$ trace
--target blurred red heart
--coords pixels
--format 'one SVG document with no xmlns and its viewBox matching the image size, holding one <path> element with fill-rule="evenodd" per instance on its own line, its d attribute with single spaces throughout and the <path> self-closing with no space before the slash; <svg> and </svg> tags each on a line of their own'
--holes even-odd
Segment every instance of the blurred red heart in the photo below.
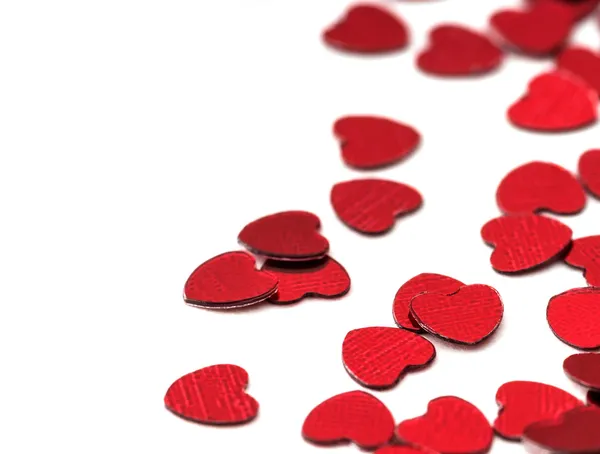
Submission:
<svg viewBox="0 0 600 454">
<path fill-rule="evenodd" d="M 596 197 L 600 198 L 600 149 L 593 150 L 589 150 L 580 156 L 578 166 L 578 170 L 580 178 L 585 187 Z"/>
<path fill-rule="evenodd" d="M 564 261 L 571 266 L 584 269 L 584 275 L 588 284 L 592 286 L 600 287 L 600 235 L 576 239 L 572 242 L 572 246 Z"/>
<path fill-rule="evenodd" d="M 562 52 L 557 59 L 557 68 L 568 71 L 574 74 L 580 78 L 592 88 L 600 95 L 600 54 L 585 48 L 577 47 L 571 47 Z"/>
<path fill-rule="evenodd" d="M 563 364 L 563 368 L 565 372 L 571 379 L 585 387 L 596 391 L 600 391 L 600 354 L 596 353 L 580 353 L 572 355 L 565 360 Z"/>
<path fill-rule="evenodd" d="M 551 298 L 547 308 L 547 319 L 551 329 L 558 338 L 567 344 L 580 349 L 593 349 L 600 348 L 600 288 L 591 288 L 584 288 L 572 289 Z"/>
</svg>

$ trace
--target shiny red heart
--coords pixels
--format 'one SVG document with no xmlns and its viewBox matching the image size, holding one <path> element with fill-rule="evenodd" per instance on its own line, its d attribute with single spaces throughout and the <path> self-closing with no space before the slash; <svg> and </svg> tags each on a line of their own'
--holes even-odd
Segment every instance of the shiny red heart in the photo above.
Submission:
<svg viewBox="0 0 600 454">
<path fill-rule="evenodd" d="M 329 244 L 326 238 L 319 234 L 320 222 L 319 218 L 312 213 L 301 211 L 286 211 L 266 216 L 250 223 L 244 227 L 238 236 L 238 241 L 245 247 L 253 253 L 280 260 L 303 261 L 316 259 L 324 257 L 329 249 Z"/>
<path fill-rule="evenodd" d="M 508 118 L 515 125 L 522 128 L 538 131 L 563 131 L 574 130 L 594 123 L 597 118 L 598 97 L 595 91 L 582 80 L 569 72 L 555 71 L 539 75 L 529 83 L 528 93 L 511 106 L 508 111 Z"/>
<path fill-rule="evenodd" d="M 580 178 L 585 187 L 596 197 L 600 198 L 600 149 L 593 150 L 589 150 L 580 156 L 578 166 L 578 170 Z"/>
<path fill-rule="evenodd" d="M 341 143 L 342 157 L 347 165 L 360 169 L 371 169 L 386 166 L 397 162 L 409 155 L 418 147 L 421 137 L 417 130 L 409 126 L 383 117 L 367 116 L 347 116 L 337 120 L 334 125 L 334 133 Z"/>
<path fill-rule="evenodd" d="M 413 188 L 404 184 L 382 179 L 362 179 L 347 181 L 334 185 L 331 192 L 331 203 L 338 217 L 348 226 L 362 233 L 371 234 L 381 234 L 392 228 L 395 222 L 395 217 L 414 211 L 422 205 L 422 196 Z"/>
<path fill-rule="evenodd" d="M 425 293 L 415 296 L 410 303 L 410 309 L 415 321 L 426 331 L 445 340 L 461 344 L 472 345 L 479 343 L 489 337 L 500 325 L 503 315 L 503 305 L 500 297 L 496 290 L 490 286 L 477 284 L 462 287 L 454 293 L 450 295 L 435 293 Z"/>
<path fill-rule="evenodd" d="M 570 228 L 558 221 L 547 217 L 532 214 L 524 215 L 504 216 L 494 219 L 485 224 L 480 232 L 484 242 L 496 247 L 489 260 L 496 271 L 508 273 L 520 272 L 533 269 L 554 259 L 570 245 L 572 232 Z"/>
<path fill-rule="evenodd" d="M 562 390 L 553 386 L 541 383 L 524 381 L 514 381 L 503 384 L 497 391 L 496 400 L 500 407 L 499 414 L 493 425 L 496 432 L 501 436 L 510 440 L 518 440 L 522 438 L 525 428 L 536 422 L 556 417 L 565 411 L 583 405 L 582 401 Z"/>
<path fill-rule="evenodd" d="M 580 353 L 569 356 L 563 363 L 563 368 L 566 374 L 574 381 L 586 387 L 596 391 L 600 391 L 600 354 L 596 353 Z"/>
<path fill-rule="evenodd" d="M 584 269 L 584 276 L 588 284 L 592 286 L 600 287 L 600 235 L 576 239 L 572 242 L 572 246 L 564 261 L 571 266 Z"/>
<path fill-rule="evenodd" d="M 593 349 L 600 348 L 600 288 L 591 288 L 572 289 L 551 298 L 547 308 L 547 319 L 551 329 L 558 338 L 567 344 L 580 349 Z"/>
<path fill-rule="evenodd" d="M 444 76 L 455 76 L 472 75 L 486 73 L 500 66 L 503 58 L 503 53 L 491 40 L 484 35 L 461 26 L 455 25 L 442 25 L 433 29 L 430 33 L 431 47 L 418 55 L 417 64 L 420 69 L 427 73 Z"/>
<path fill-rule="evenodd" d="M 318 261 L 304 262 L 284 262 L 267 260 L 261 269 L 278 278 L 279 284 L 277 293 L 271 297 L 268 301 L 279 304 L 285 304 L 295 302 L 309 296 L 324 298 L 332 298 L 342 296 L 350 290 L 350 277 L 342 265 L 330 257 Z"/>
<path fill-rule="evenodd" d="M 323 39 L 328 45 L 343 51 L 361 53 L 384 53 L 403 49 L 408 44 L 409 38 L 408 30 L 402 20 L 387 9 L 378 6 L 366 4 L 359 4 L 351 7 L 340 21 L 334 24 L 323 33 Z"/>
<path fill-rule="evenodd" d="M 302 428 L 303 438 L 318 444 L 334 444 L 346 441 L 350 441 L 365 449 L 374 449 L 384 445 L 392 438 L 394 431 L 394 421 L 392 415 L 384 404 L 372 395 L 362 391 L 353 391 L 337 395 L 323 402 L 313 409 L 307 417 Z"/>
<path fill-rule="evenodd" d="M 442 275 L 430 273 L 422 273 L 412 278 L 401 286 L 395 296 L 393 306 L 393 314 L 395 322 L 402 328 L 413 331 L 418 332 L 423 330 L 410 314 L 410 301 L 417 295 L 424 293 L 438 293 L 446 295 L 452 294 L 465 284 L 453 278 Z"/>
<path fill-rule="evenodd" d="M 600 53 L 593 52 L 589 49 L 578 47 L 573 47 L 567 49 L 560 54 L 556 63 L 558 68 L 573 73 L 595 90 L 598 95 L 600 95 Z"/>
<path fill-rule="evenodd" d="M 277 291 L 278 281 L 276 277 L 268 273 L 260 271 L 255 268 L 255 259 L 248 253 L 237 251 L 219 255 L 205 262 L 193 271 L 186 283 L 184 289 L 184 300 L 189 304 L 200 307 L 214 309 L 228 309 L 246 306 L 258 303 L 267 299 Z"/>
<path fill-rule="evenodd" d="M 574 21 L 579 20 L 584 18 L 593 12 L 597 7 L 599 3 L 599 0 L 531 0 L 533 4 L 552 3 L 557 4 L 565 9 L 570 15 Z"/>
<path fill-rule="evenodd" d="M 560 214 L 574 214 L 580 211 L 585 207 L 586 197 L 581 185 L 571 173 L 556 164 L 536 161 L 522 165 L 513 170 L 503 178 L 499 186 L 496 195 L 497 203 L 501 210 L 508 214 L 530 213 L 541 210 L 546 210 Z"/>
<path fill-rule="evenodd" d="M 485 453 L 490 449 L 493 438 L 493 432 L 488 421 L 480 410 L 470 403 L 457 397 L 449 396 L 435 399 L 429 402 L 426 415 L 400 423 L 396 431 L 398 438 L 409 444 L 441 454 L 448 454 L 455 453 L 468 454 Z"/>
<path fill-rule="evenodd" d="M 372 388 L 388 388 L 395 385 L 403 374 L 409 370 L 424 366 L 433 360 L 435 356 L 435 348 L 430 342 L 417 334 L 396 328 L 382 327 L 371 327 L 352 330 L 345 337 L 342 348 L 342 358 L 346 369 L 353 378 L 364 386 Z"/>
<path fill-rule="evenodd" d="M 170 386 L 164 398 L 165 406 L 171 411 L 182 418 L 206 424 L 237 424 L 250 421 L 257 415 L 259 406 L 258 402 L 245 392 L 248 382 L 248 373 L 243 369 L 234 365 L 213 365 L 188 374 L 180 378 Z"/>
</svg>

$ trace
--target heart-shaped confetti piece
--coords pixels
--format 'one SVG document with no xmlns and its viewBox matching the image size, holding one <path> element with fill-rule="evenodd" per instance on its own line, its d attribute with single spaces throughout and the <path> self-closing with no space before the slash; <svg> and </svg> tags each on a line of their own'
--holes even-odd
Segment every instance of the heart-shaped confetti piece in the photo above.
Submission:
<svg viewBox="0 0 600 454">
<path fill-rule="evenodd" d="M 369 327 L 352 330 L 345 337 L 342 349 L 342 356 L 345 368 L 354 379 L 364 386 L 372 388 L 388 388 L 395 385 L 406 371 L 424 366 L 433 360 L 435 356 L 435 348 L 430 342 L 417 334 L 396 328 L 382 327 Z"/>
<path fill-rule="evenodd" d="M 170 386 L 164 398 L 165 406 L 171 411 L 179 416 L 189 420 L 207 424 L 238 424 L 250 421 L 257 415 L 259 406 L 258 402 L 245 392 L 248 382 L 248 373 L 237 365 L 213 365 L 188 374 L 180 378 Z"/>
<path fill-rule="evenodd" d="M 556 63 L 558 68 L 571 72 L 580 78 L 596 91 L 597 94 L 600 95 L 600 53 L 596 53 L 588 49 L 579 47 L 573 47 L 567 49 L 560 54 Z"/>
<path fill-rule="evenodd" d="M 565 258 L 566 263 L 574 267 L 585 269 L 584 275 L 588 284 L 593 286 L 600 287 L 600 235 L 597 235 L 573 240 L 571 249 Z"/>
<path fill-rule="evenodd" d="M 563 368 L 566 374 L 574 381 L 586 387 L 596 391 L 600 391 L 600 354 L 596 353 L 580 353 L 572 355 L 565 360 L 563 364 Z"/>
<path fill-rule="evenodd" d="M 600 149 L 596 149 L 590 150 L 581 155 L 578 165 L 578 170 L 580 178 L 585 187 L 596 197 L 600 198 Z"/>
</svg>

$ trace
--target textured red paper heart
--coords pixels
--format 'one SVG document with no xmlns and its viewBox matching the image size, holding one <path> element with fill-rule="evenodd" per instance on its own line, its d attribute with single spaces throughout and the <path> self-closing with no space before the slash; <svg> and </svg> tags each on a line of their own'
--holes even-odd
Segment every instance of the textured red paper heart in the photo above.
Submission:
<svg viewBox="0 0 600 454">
<path fill-rule="evenodd" d="M 525 215 L 503 216 L 492 220 L 485 224 L 481 231 L 481 236 L 485 242 L 495 247 L 490 259 L 492 265 L 495 270 L 507 273 L 520 272 L 532 269 L 550 261 L 555 258 L 568 247 L 571 241 L 572 233 L 571 229 L 557 220 L 533 214 Z"/>
<path fill-rule="evenodd" d="M 539 131 L 565 131 L 577 129 L 586 126 L 595 122 L 597 118 L 597 111 L 598 97 L 595 91 L 582 80 L 569 72 L 555 71 L 536 76 L 529 84 L 528 93 L 511 106 L 508 111 L 508 117 L 511 122 L 521 128 Z"/>
<path fill-rule="evenodd" d="M 342 265 L 330 257 L 318 261 L 295 263 L 267 260 L 261 269 L 277 277 L 279 281 L 278 292 L 268 300 L 274 303 L 282 304 L 295 302 L 309 296 L 324 298 L 332 298 L 342 296 L 350 290 L 350 277 Z"/>
<path fill-rule="evenodd" d="M 578 165 L 578 170 L 580 178 L 585 187 L 596 197 L 600 198 L 600 149 L 593 150 L 590 150 L 581 155 Z"/>
<path fill-rule="evenodd" d="M 257 415 L 259 406 L 258 402 L 245 392 L 248 382 L 248 373 L 237 365 L 213 365 L 188 374 L 180 378 L 170 386 L 164 398 L 165 406 L 171 411 L 181 417 L 194 421 L 207 424 L 237 424 L 250 421 Z"/>
<path fill-rule="evenodd" d="M 334 134 L 340 140 L 343 160 L 349 166 L 360 169 L 371 169 L 386 166 L 397 162 L 409 155 L 416 149 L 420 142 L 421 136 L 415 129 L 409 126 L 383 117 L 367 116 L 347 116 L 337 120 L 334 125 Z"/>
<path fill-rule="evenodd" d="M 574 21 L 584 18 L 593 12 L 599 4 L 599 0 L 536 0 L 532 3 L 540 4 L 545 3 L 552 3 L 560 5 L 568 11 Z"/>
<path fill-rule="evenodd" d="M 253 253 L 280 260 L 301 261 L 323 258 L 329 249 L 329 244 L 326 238 L 319 234 L 320 222 L 319 218 L 312 213 L 301 211 L 286 211 L 263 217 L 246 225 L 238 235 L 238 241 L 245 247 Z"/>
<path fill-rule="evenodd" d="M 362 391 L 353 391 L 337 395 L 323 402 L 313 409 L 305 420 L 302 431 L 304 438 L 317 444 L 332 444 L 347 441 L 353 442 L 364 449 L 374 449 L 386 444 L 393 437 L 394 427 L 394 421 L 392 415 L 384 404 L 372 395 Z"/>
<path fill-rule="evenodd" d="M 448 295 L 457 291 L 461 287 L 465 285 L 461 282 L 448 276 L 430 273 L 422 273 L 412 278 L 402 285 L 396 294 L 393 305 L 393 314 L 395 322 L 402 328 L 418 332 L 423 330 L 410 314 L 410 303 L 413 297 L 422 293 L 438 293 Z"/>
<path fill-rule="evenodd" d="M 392 228 L 396 217 L 414 211 L 422 205 L 422 196 L 413 188 L 404 184 L 382 179 L 361 179 L 342 182 L 333 186 L 331 193 L 331 203 L 338 217 L 348 226 L 362 233 L 371 234 L 381 234 Z"/>
<path fill-rule="evenodd" d="M 565 360 L 563 364 L 563 368 L 566 374 L 574 381 L 586 387 L 596 391 L 600 391 L 600 354 L 594 353 L 581 353 L 572 355 Z"/>
<path fill-rule="evenodd" d="M 417 64 L 420 69 L 427 73 L 444 76 L 457 76 L 481 74 L 488 72 L 498 67 L 502 63 L 503 53 L 491 40 L 484 35 L 458 25 L 442 25 L 433 29 L 430 33 L 430 48 L 418 55 Z"/>
<path fill-rule="evenodd" d="M 593 405 L 599 407 L 600 407 L 600 392 L 599 392 L 591 390 L 587 392 L 587 401 L 588 405 Z"/>
<path fill-rule="evenodd" d="M 525 428 L 531 424 L 540 421 L 553 418 L 570 409 L 583 405 L 582 401 L 562 390 L 553 386 L 541 383 L 524 381 L 514 381 L 503 384 L 497 391 L 496 400 L 500 407 L 499 414 L 493 425 L 496 432 L 501 436 L 510 440 L 518 440 L 522 438 Z"/>
<path fill-rule="evenodd" d="M 527 444 L 545 452 L 577 454 L 590 454 L 600 452 L 600 409 L 593 406 L 577 407 L 564 413 L 558 419 L 538 422 L 526 427 L 524 434 L 524 438 Z"/>
<path fill-rule="evenodd" d="M 194 270 L 186 282 L 184 289 L 184 300 L 189 304 L 201 307 L 215 309 L 225 309 L 236 308 L 251 305 L 266 300 L 277 291 L 278 281 L 276 277 L 268 273 L 260 271 L 255 268 L 255 259 L 246 252 L 237 251 L 221 254 L 207 261 Z"/>
<path fill-rule="evenodd" d="M 424 454 L 425 451 L 412 447 L 408 446 L 396 445 L 389 445 L 381 448 L 377 450 L 374 454 Z"/>
<path fill-rule="evenodd" d="M 410 309 L 415 321 L 426 331 L 445 340 L 461 344 L 472 345 L 479 343 L 488 337 L 497 329 L 501 322 L 503 314 L 503 305 L 499 295 L 495 289 L 489 286 L 477 284 L 462 287 L 454 293 L 450 295 L 434 293 L 426 293 L 415 296 L 410 303 Z"/>
<path fill-rule="evenodd" d="M 600 348 L 600 288 L 579 288 L 567 291 L 551 298 L 547 310 L 547 319 L 552 330 L 559 339 L 567 344 L 580 349 L 593 349 Z"/>
<path fill-rule="evenodd" d="M 571 266 L 584 269 L 584 276 L 588 284 L 593 286 L 600 287 L 600 235 L 576 239 L 572 242 L 572 246 L 564 261 Z"/>
<path fill-rule="evenodd" d="M 574 214 L 580 211 L 585 207 L 586 197 L 581 185 L 571 173 L 556 164 L 536 161 L 520 166 L 508 173 L 501 182 L 496 193 L 496 200 L 501 210 L 509 214 L 529 213 L 541 210 L 546 210 L 560 214 Z"/>
<path fill-rule="evenodd" d="M 440 454 L 450 454 L 457 453 L 466 454 L 485 453 L 490 449 L 493 438 L 493 432 L 489 423 L 479 409 L 470 403 L 457 397 L 449 396 L 437 398 L 429 402 L 427 411 L 425 415 L 400 423 L 396 432 L 399 438 L 405 442 L 423 448 L 434 451 Z"/>
<path fill-rule="evenodd" d="M 573 47 L 566 50 L 560 54 L 557 60 L 557 64 L 558 68 L 571 72 L 580 78 L 592 88 L 600 95 L 600 54 L 585 48 L 577 47 Z"/>
<path fill-rule="evenodd" d="M 353 378 L 364 386 L 372 388 L 388 388 L 394 386 L 406 371 L 424 366 L 433 360 L 435 356 L 435 348 L 430 342 L 417 334 L 396 328 L 382 327 L 369 327 L 352 330 L 345 337 L 342 348 L 342 358 L 346 369 Z"/>
<path fill-rule="evenodd" d="M 362 53 L 384 53 L 403 49 L 408 44 L 409 38 L 408 30 L 402 20 L 390 11 L 379 6 L 364 4 L 359 4 L 350 8 L 342 19 L 326 30 L 323 35 L 324 41 L 329 45 L 343 51 Z"/>
</svg>

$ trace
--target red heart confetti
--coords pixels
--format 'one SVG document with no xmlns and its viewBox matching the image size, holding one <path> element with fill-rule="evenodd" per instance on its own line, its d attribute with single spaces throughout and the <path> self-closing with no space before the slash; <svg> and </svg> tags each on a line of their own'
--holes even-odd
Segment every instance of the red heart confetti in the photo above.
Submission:
<svg viewBox="0 0 600 454">
<path fill-rule="evenodd" d="M 498 271 L 508 273 L 520 272 L 532 269 L 546 263 L 555 258 L 570 245 L 572 234 L 571 229 L 557 220 L 533 214 L 525 215 L 505 216 L 494 219 L 485 224 L 481 231 L 481 236 L 485 242 L 495 247 L 490 259 L 493 268 Z"/>
<path fill-rule="evenodd" d="M 600 95 L 600 54 L 585 48 L 577 47 L 573 47 L 567 49 L 560 54 L 556 63 L 558 68 L 564 70 L 571 72 L 580 78 L 592 88 Z"/>
<path fill-rule="evenodd" d="M 586 197 L 582 187 L 578 181 L 570 172 L 555 164 L 537 161 L 525 164 L 515 169 L 505 176 L 498 188 L 496 195 L 497 202 L 501 210 L 508 214 L 530 213 L 540 210 L 546 210 L 561 214 L 574 214 L 581 211 L 585 207 Z"/>
<path fill-rule="evenodd" d="M 589 150 L 580 157 L 578 165 L 578 170 L 580 178 L 585 187 L 596 197 L 600 198 L 600 149 L 593 150 Z"/>
<path fill-rule="evenodd" d="M 591 390 L 587 392 L 587 401 L 588 405 L 593 405 L 599 407 L 600 407 L 600 392 L 599 392 Z"/>
<path fill-rule="evenodd" d="M 248 253 L 237 251 L 221 254 L 207 261 L 194 270 L 186 282 L 184 289 L 184 300 L 189 304 L 200 307 L 214 309 L 227 309 L 243 307 L 261 302 L 269 298 L 277 291 L 278 281 L 276 277 L 268 273 L 260 271 L 255 268 L 255 259 Z"/>
<path fill-rule="evenodd" d="M 572 242 L 572 246 L 565 259 L 566 263 L 574 267 L 585 269 L 584 275 L 588 284 L 592 286 L 600 287 L 600 235 L 576 239 Z"/>
<path fill-rule="evenodd" d="M 345 368 L 354 379 L 364 386 L 372 388 L 388 388 L 394 386 L 406 371 L 424 366 L 432 361 L 435 356 L 435 348 L 430 342 L 417 334 L 396 328 L 382 327 L 370 327 L 352 330 L 345 337 L 342 349 L 342 356 Z"/>
<path fill-rule="evenodd" d="M 366 4 L 359 4 L 351 7 L 340 21 L 334 24 L 323 33 L 323 39 L 329 45 L 339 50 L 360 53 L 384 53 L 403 49 L 409 42 L 409 33 L 401 19 L 388 10 L 378 6 Z"/>
<path fill-rule="evenodd" d="M 411 313 L 419 325 L 426 331 L 445 340 L 461 344 L 473 345 L 481 342 L 490 336 L 500 325 L 503 315 L 503 305 L 500 297 L 496 290 L 490 286 L 477 284 L 462 287 L 452 295 L 446 295 L 434 293 L 426 293 L 415 296 L 411 302 Z"/>
<path fill-rule="evenodd" d="M 394 421 L 392 415 L 384 404 L 372 395 L 362 391 L 353 391 L 337 395 L 323 402 L 313 409 L 307 417 L 303 426 L 302 433 L 305 439 L 318 444 L 335 444 L 349 440 L 364 449 L 373 449 L 385 445 L 392 438 L 394 431 Z"/>
<path fill-rule="evenodd" d="M 422 273 L 412 278 L 400 287 L 394 298 L 393 309 L 393 314 L 395 322 L 402 328 L 413 331 L 419 332 L 423 330 L 410 314 L 410 304 L 412 299 L 417 295 L 424 293 L 438 293 L 446 295 L 452 294 L 465 284 L 453 278 L 442 275 L 430 273 Z"/>
<path fill-rule="evenodd" d="M 535 3 L 539 4 L 546 3 L 552 3 L 557 4 L 563 7 L 565 11 L 569 13 L 573 21 L 579 20 L 584 18 L 593 12 L 599 4 L 599 0 L 535 0 Z"/>
<path fill-rule="evenodd" d="M 594 353 L 580 353 L 572 355 L 565 360 L 563 364 L 563 368 L 566 374 L 574 381 L 586 387 L 596 391 L 600 391 L 600 354 Z"/>
<path fill-rule="evenodd" d="M 497 391 L 496 400 L 500 407 L 499 414 L 493 425 L 496 433 L 509 440 L 520 440 L 526 427 L 536 422 L 553 418 L 570 409 L 583 405 L 582 401 L 562 390 L 553 386 L 541 383 L 525 381 L 514 381 L 503 384 Z"/>
<path fill-rule="evenodd" d="M 457 453 L 466 454 L 485 453 L 490 449 L 493 438 L 493 432 L 489 423 L 479 409 L 470 403 L 457 397 L 448 396 L 438 398 L 430 401 L 425 415 L 400 423 L 396 432 L 398 437 L 406 443 L 442 454 L 448 454 Z"/>
<path fill-rule="evenodd" d="M 362 179 L 347 181 L 334 185 L 331 192 L 331 203 L 338 217 L 348 226 L 362 233 L 371 234 L 381 234 L 393 228 L 395 217 L 414 211 L 422 205 L 422 196 L 413 188 L 404 184 L 382 179 Z"/>
<path fill-rule="evenodd" d="M 280 260 L 301 261 L 317 259 L 325 256 L 329 249 L 329 244 L 326 238 L 319 234 L 320 222 L 319 218 L 312 213 L 301 211 L 286 211 L 263 217 L 245 226 L 239 234 L 238 239 L 241 244 L 253 253 Z"/>
<path fill-rule="evenodd" d="M 245 392 L 248 384 L 248 373 L 237 365 L 213 365 L 188 374 L 180 378 L 169 387 L 164 399 L 165 406 L 171 411 L 179 416 L 189 420 L 207 424 L 238 424 L 247 422 L 255 418 L 258 412 L 259 405 L 257 401 Z"/>
<path fill-rule="evenodd" d="M 508 117 L 513 124 L 521 128 L 538 131 L 566 131 L 578 129 L 596 122 L 597 116 L 598 97 L 595 91 L 581 79 L 570 73 L 562 71 L 554 71 L 537 76 L 529 83 L 528 93 L 510 107 L 508 111 Z"/>
<path fill-rule="evenodd" d="M 337 120 L 334 125 L 334 133 L 341 143 L 342 157 L 346 164 L 357 169 L 370 169 L 387 166 L 401 160 L 412 153 L 418 146 L 421 140 L 420 134 L 412 127 L 383 117 L 367 116 L 347 116 Z"/>
<path fill-rule="evenodd" d="M 547 310 L 547 318 L 551 329 L 559 339 L 567 344 L 580 349 L 593 349 L 600 348 L 600 288 L 579 288 L 567 291 L 551 298 Z"/>
<path fill-rule="evenodd" d="M 350 290 L 350 277 L 342 265 L 330 257 L 321 260 L 312 262 L 284 262 L 267 260 L 261 269 L 277 277 L 279 281 L 278 292 L 269 299 L 273 303 L 284 304 L 296 302 L 308 296 L 324 298 L 332 298 L 342 296 Z"/>
<path fill-rule="evenodd" d="M 417 60 L 417 64 L 420 69 L 427 73 L 443 76 L 457 76 L 481 74 L 491 71 L 502 64 L 503 52 L 486 36 L 459 25 L 442 25 L 433 29 L 430 33 L 431 47 L 420 54 Z"/>
</svg>

